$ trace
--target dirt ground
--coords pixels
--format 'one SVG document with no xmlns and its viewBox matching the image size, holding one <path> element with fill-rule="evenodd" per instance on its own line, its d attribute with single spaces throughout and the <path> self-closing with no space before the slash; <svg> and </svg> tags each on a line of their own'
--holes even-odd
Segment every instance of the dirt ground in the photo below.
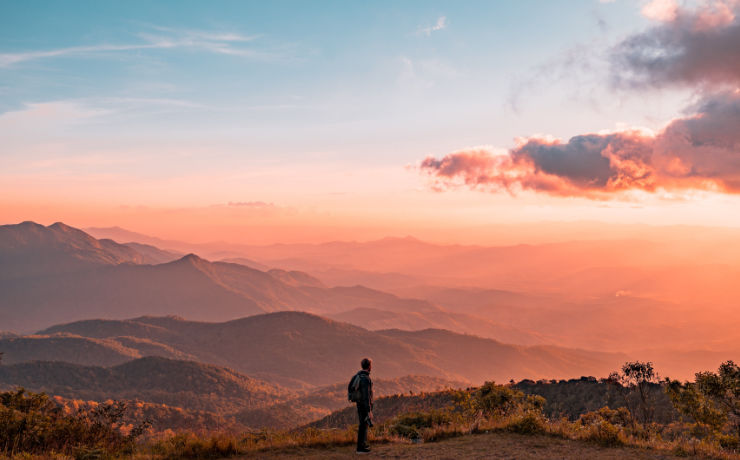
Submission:
<svg viewBox="0 0 740 460">
<path fill-rule="evenodd" d="M 630 448 L 606 448 L 585 442 L 565 440 L 546 436 L 530 436 L 502 433 L 493 433 L 460 437 L 433 443 L 417 444 L 380 444 L 372 447 L 372 453 L 365 455 L 359 455 L 354 452 L 354 448 L 349 446 L 323 449 L 313 448 L 298 448 L 272 451 L 242 458 L 275 459 L 367 459 L 421 459 L 444 460 L 481 459 L 589 459 L 604 460 L 637 459 L 666 460 L 680 458 L 666 453 Z"/>
</svg>

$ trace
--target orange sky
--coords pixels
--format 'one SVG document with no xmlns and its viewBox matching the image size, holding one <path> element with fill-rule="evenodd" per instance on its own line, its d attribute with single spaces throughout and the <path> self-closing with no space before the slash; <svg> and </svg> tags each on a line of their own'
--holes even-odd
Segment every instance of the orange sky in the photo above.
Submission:
<svg viewBox="0 0 740 460">
<path fill-rule="evenodd" d="M 548 239 L 515 226 L 528 223 L 593 221 L 628 224 L 740 227 L 740 129 L 740 77 L 735 33 L 740 27 L 740 3 L 733 0 L 690 2 L 659 0 L 635 3 L 595 1 L 566 11 L 546 2 L 499 4 L 483 2 L 474 14 L 462 8 L 393 4 L 405 13 L 389 16 L 383 4 L 354 5 L 357 27 L 308 7 L 287 20 L 282 11 L 251 11 L 256 5 L 238 4 L 240 24 L 222 16 L 220 29 L 189 10 L 171 26 L 149 25 L 147 7 L 114 14 L 103 10 L 59 11 L 80 21 L 60 29 L 36 22 L 52 20 L 20 6 L 9 11 L 8 32 L 16 39 L 0 44 L 0 72 L 7 83 L 0 87 L 0 223 L 61 221 L 77 227 L 117 226 L 152 235 L 198 242 L 217 240 L 258 243 L 372 239 L 409 234 L 430 241 L 490 244 Z M 501 27 L 490 27 L 492 19 L 502 20 Z"/>
</svg>

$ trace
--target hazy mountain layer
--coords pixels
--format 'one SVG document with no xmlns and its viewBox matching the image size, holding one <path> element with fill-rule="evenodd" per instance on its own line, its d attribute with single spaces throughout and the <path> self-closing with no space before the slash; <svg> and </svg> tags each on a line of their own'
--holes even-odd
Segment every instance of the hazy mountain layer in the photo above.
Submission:
<svg viewBox="0 0 740 460">
<path fill-rule="evenodd" d="M 439 309 L 426 301 L 399 298 L 393 295 L 358 286 L 327 288 L 317 279 L 306 273 L 276 269 L 265 272 L 238 264 L 219 262 L 212 263 L 192 254 L 173 260 L 174 253 L 136 243 L 122 245 L 109 240 L 98 240 L 81 231 L 58 223 L 47 227 L 28 222 L 16 225 L 0 226 L 0 292 L 4 293 L 0 307 L 0 323 L 4 329 L 25 332 L 58 323 L 88 318 L 121 318 L 139 315 L 179 315 L 198 320 L 222 321 L 275 310 L 305 310 L 319 313 L 334 312 L 355 308 L 382 308 L 392 310 L 424 311 Z M 152 265 L 148 262 L 171 261 Z"/>
<path fill-rule="evenodd" d="M 89 320 L 53 327 L 39 333 L 44 335 L 64 333 L 98 339 L 118 340 L 122 336 L 138 338 L 161 344 L 200 361 L 228 367 L 251 376 L 279 383 L 296 389 L 303 385 L 326 385 L 343 381 L 356 370 L 362 357 L 371 356 L 376 362 L 375 374 L 380 378 L 396 378 L 411 374 L 430 375 L 450 380 L 463 380 L 478 383 L 487 380 L 507 381 L 512 378 L 560 378 L 607 374 L 625 360 L 623 355 L 550 347 L 529 347 L 509 345 L 493 340 L 439 330 L 428 330 L 413 332 L 395 330 L 374 332 L 355 326 L 300 312 L 280 312 L 254 316 L 222 323 L 202 323 L 170 317 L 146 317 L 122 321 Z M 110 365 L 102 361 L 98 365 Z"/>
</svg>

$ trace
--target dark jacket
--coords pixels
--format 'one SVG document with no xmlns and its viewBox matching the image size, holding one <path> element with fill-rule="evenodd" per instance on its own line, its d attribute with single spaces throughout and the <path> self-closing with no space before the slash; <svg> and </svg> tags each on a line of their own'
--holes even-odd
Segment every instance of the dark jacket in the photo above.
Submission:
<svg viewBox="0 0 740 460">
<path fill-rule="evenodd" d="M 358 408 L 362 408 L 366 411 L 372 410 L 373 404 L 373 394 L 372 381 L 368 372 L 369 371 L 362 370 L 357 373 L 360 377 L 360 381 L 359 386 L 361 396 L 359 401 L 357 402 Z"/>
</svg>

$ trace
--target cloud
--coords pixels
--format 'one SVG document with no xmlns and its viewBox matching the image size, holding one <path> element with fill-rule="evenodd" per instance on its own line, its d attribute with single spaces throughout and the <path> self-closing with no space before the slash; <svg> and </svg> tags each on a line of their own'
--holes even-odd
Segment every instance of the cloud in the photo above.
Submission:
<svg viewBox="0 0 740 460">
<path fill-rule="evenodd" d="M 127 44 L 102 44 L 86 46 L 78 46 L 59 48 L 50 50 L 32 51 L 13 53 L 0 53 L 0 68 L 7 67 L 23 62 L 48 58 L 70 56 L 82 56 L 106 53 L 153 49 L 172 49 L 176 48 L 195 49 L 213 53 L 255 58 L 269 56 L 269 54 L 255 49 L 237 45 L 255 40 L 259 36 L 250 36 L 233 33 L 229 33 L 193 30 L 181 30 L 155 26 L 151 26 L 152 31 L 135 34 L 144 42 Z"/>
<path fill-rule="evenodd" d="M 740 195 L 740 45 L 740 0 L 705 0 L 695 9 L 688 9 L 673 0 L 653 0 L 643 6 L 642 13 L 657 23 L 645 31 L 627 38 L 611 51 L 610 60 L 614 83 L 629 88 L 684 86 L 700 90 L 698 102 L 686 110 L 687 115 L 673 120 L 657 133 L 636 129 L 576 135 L 567 141 L 537 137 L 520 139 L 515 148 L 497 154 L 486 148 L 465 149 L 451 153 L 441 158 L 427 157 L 421 164 L 421 171 L 429 176 L 433 190 L 444 190 L 460 187 L 491 192 L 533 191 L 558 196 L 573 196 L 594 199 L 628 198 L 635 191 L 649 193 L 703 190 Z"/>
<path fill-rule="evenodd" d="M 740 116 L 740 91 L 734 90 L 704 97 L 694 108 L 694 115 L 674 120 L 657 134 L 636 129 L 604 134 L 586 134 L 573 137 L 566 142 L 542 138 L 521 139 L 518 146 L 503 154 L 497 154 L 486 148 L 467 149 L 451 153 L 440 159 L 428 156 L 421 164 L 421 170 L 432 179 L 432 186 L 436 191 L 460 187 L 492 192 L 505 191 L 512 193 L 527 190 L 561 196 L 578 196 L 596 199 L 608 199 L 630 191 L 655 192 L 659 190 L 709 190 L 730 193 L 740 193 Z"/>
<path fill-rule="evenodd" d="M 641 13 L 647 18 L 659 21 L 672 21 L 676 19 L 679 8 L 678 2 L 675 0 L 652 0 L 643 6 Z"/>
<path fill-rule="evenodd" d="M 262 201 L 248 201 L 244 202 L 228 202 L 228 206 L 232 207 L 251 208 L 258 209 L 273 208 L 277 207 L 273 204 L 275 203 L 270 203 Z"/>
<path fill-rule="evenodd" d="M 437 19 L 436 23 L 430 26 L 423 27 L 419 27 L 417 31 L 418 35 L 430 36 L 433 32 L 445 29 L 447 25 L 447 19 L 445 16 L 441 16 Z"/>
<path fill-rule="evenodd" d="M 722 84 L 734 87 L 740 84 L 740 0 L 719 0 L 702 2 L 701 6 L 691 10 L 680 7 L 674 0 L 654 0 L 643 7 L 643 14 L 659 23 L 642 33 L 628 37 L 613 50 L 610 57 L 614 82 L 617 86 L 632 87 L 660 87 L 668 85 L 690 85 L 713 86 Z"/>
<path fill-rule="evenodd" d="M 407 85 L 413 87 L 427 89 L 433 87 L 438 80 L 447 80 L 459 77 L 462 73 L 452 66 L 442 60 L 436 59 L 412 59 L 402 55 L 399 59 L 400 67 L 400 71 L 397 80 L 399 84 Z"/>
</svg>

